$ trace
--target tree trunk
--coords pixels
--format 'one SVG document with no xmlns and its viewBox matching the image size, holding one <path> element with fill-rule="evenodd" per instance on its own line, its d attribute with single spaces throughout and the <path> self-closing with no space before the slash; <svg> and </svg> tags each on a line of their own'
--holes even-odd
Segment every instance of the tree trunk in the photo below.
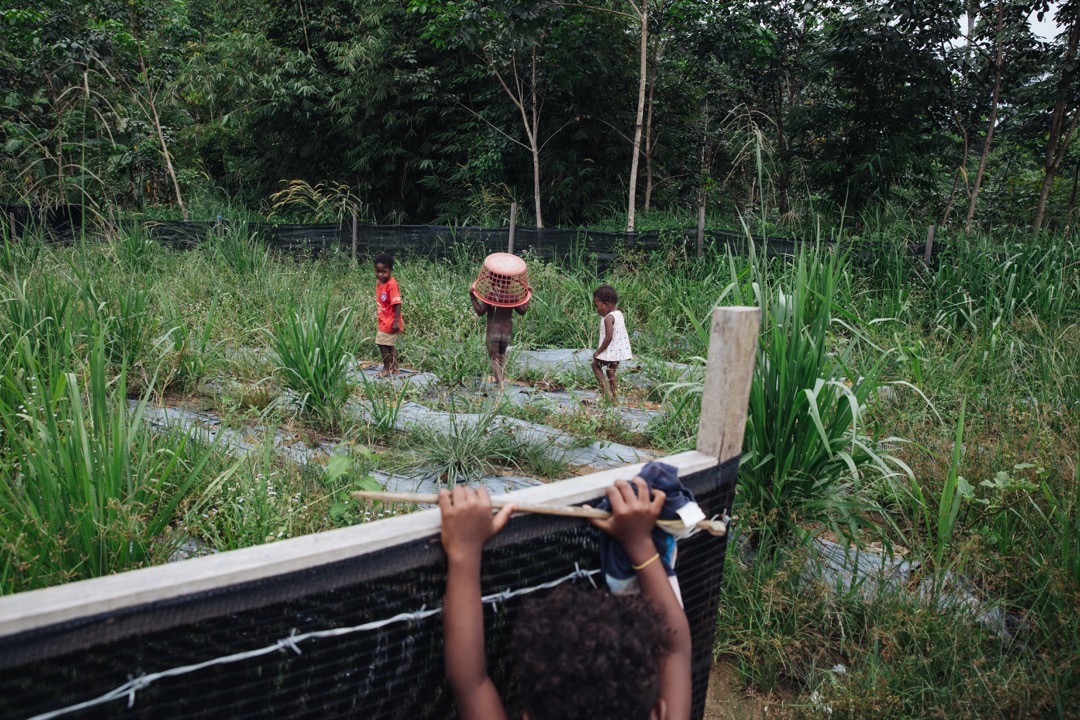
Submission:
<svg viewBox="0 0 1080 720">
<path fill-rule="evenodd" d="M 1066 220 L 1066 228 L 1072 225 L 1072 217 L 1076 207 L 1077 190 L 1080 179 L 1080 160 L 1078 160 L 1075 166 L 1071 190 L 1067 208 L 1065 216 Z"/>
<path fill-rule="evenodd" d="M 980 159 L 975 181 L 973 186 L 966 218 L 966 232 L 970 233 L 975 211 L 977 199 L 985 169 L 990 149 L 996 122 L 1001 83 L 1003 64 L 1003 45 L 1002 34 L 1004 10 L 1004 0 L 998 0 L 998 7 L 995 42 L 997 47 L 996 52 L 994 84 L 987 132 L 980 155 Z"/>
<path fill-rule="evenodd" d="M 652 123 L 654 104 L 654 98 L 655 80 L 656 72 L 654 63 L 651 82 L 650 80 L 648 87 L 647 114 L 645 133 L 645 152 L 646 170 L 645 207 L 646 211 L 651 210 L 651 198 L 653 186 L 652 161 L 653 146 L 652 127 Z"/>
<path fill-rule="evenodd" d="M 534 199 L 536 227 L 543 228 L 541 205 L 540 159 L 540 149 L 538 140 L 539 132 L 539 115 L 536 86 L 537 78 L 537 45 L 533 41 L 531 59 L 531 130 L 528 134 L 532 156 L 533 170 Z"/>
<path fill-rule="evenodd" d="M 953 119 L 962 137 L 963 145 L 962 159 L 955 173 L 949 196 L 947 200 L 940 225 L 946 226 L 951 212 L 960 180 L 962 175 L 966 179 L 966 172 L 970 149 L 970 140 L 968 130 L 964 125 L 956 109 L 956 102 L 951 83 L 949 89 L 950 106 L 953 113 Z M 969 68 L 969 60 L 972 48 L 972 36 L 974 32 L 976 6 L 973 1 L 969 6 L 967 16 L 968 17 L 964 66 Z"/>
<path fill-rule="evenodd" d="M 653 117 L 656 79 L 658 75 L 659 60 L 661 51 L 661 37 L 657 36 L 652 38 L 652 51 L 650 63 L 650 79 L 648 85 L 647 114 L 645 134 L 646 187 L 645 192 L 645 211 L 651 210 L 651 199 L 653 188 L 652 156 L 654 148 L 653 125 Z M 663 14 L 663 0 L 657 6 L 656 13 L 658 17 Z"/>
<path fill-rule="evenodd" d="M 147 95 L 147 99 L 158 138 L 166 165 L 168 174 L 172 182 L 177 203 L 181 210 L 184 222 L 188 221 L 188 212 L 182 198 L 181 191 L 176 173 L 171 160 L 171 154 L 168 149 L 156 105 L 154 94 L 150 85 L 149 76 L 141 51 L 139 55 L 140 67 Z"/>
<path fill-rule="evenodd" d="M 647 41 L 648 37 L 647 4 L 648 0 L 641 0 L 640 13 L 641 29 L 639 75 L 639 89 L 634 132 L 632 161 L 629 182 L 629 194 L 626 232 L 634 232 L 637 182 L 640 156 L 644 109 L 646 93 L 647 69 Z"/>
<path fill-rule="evenodd" d="M 1061 76 L 1058 81 L 1055 102 L 1051 118 L 1048 139 L 1044 157 L 1044 177 L 1036 210 L 1032 225 L 1032 233 L 1038 232 L 1043 224 L 1047 202 L 1054 177 L 1057 173 L 1072 141 L 1077 122 L 1076 107 L 1068 101 L 1073 92 L 1072 86 L 1077 72 L 1073 68 L 1076 57 L 1077 46 L 1080 41 L 1080 16 L 1074 15 L 1071 20 L 1065 54 L 1062 64 Z"/>
<path fill-rule="evenodd" d="M 540 111 L 537 93 L 537 44 L 534 40 L 531 46 L 531 68 L 530 72 L 531 84 L 527 101 L 524 87 L 519 74 L 516 53 L 512 53 L 510 62 L 513 72 L 513 89 L 498 69 L 492 56 L 488 55 L 485 59 L 492 73 L 519 113 L 523 128 L 528 141 L 527 145 L 514 138 L 506 135 L 511 141 L 529 149 L 533 167 L 533 182 L 535 221 L 537 229 L 543 227 L 541 207 L 540 156 L 539 129 Z M 530 107 L 526 109 L 526 101 Z M 496 130 L 505 135 L 497 127 Z"/>
</svg>

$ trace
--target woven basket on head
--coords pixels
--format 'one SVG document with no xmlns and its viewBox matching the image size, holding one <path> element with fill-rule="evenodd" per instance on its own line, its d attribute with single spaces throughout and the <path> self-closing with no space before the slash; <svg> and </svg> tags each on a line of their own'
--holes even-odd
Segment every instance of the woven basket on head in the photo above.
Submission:
<svg viewBox="0 0 1080 720">
<path fill-rule="evenodd" d="M 527 265 L 521 258 L 509 253 L 495 253 L 488 256 L 485 260 L 479 274 L 472 287 L 477 298 L 491 305 L 502 307 L 515 307 L 523 304 L 531 298 L 531 291 L 529 287 Z"/>
</svg>

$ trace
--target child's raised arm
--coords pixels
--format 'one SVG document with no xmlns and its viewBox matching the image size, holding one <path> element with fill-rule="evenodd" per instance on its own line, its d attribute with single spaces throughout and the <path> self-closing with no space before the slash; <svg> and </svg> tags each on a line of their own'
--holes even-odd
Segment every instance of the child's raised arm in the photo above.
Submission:
<svg viewBox="0 0 1080 720">
<path fill-rule="evenodd" d="M 469 293 L 470 300 L 475 313 L 479 316 L 481 316 L 488 312 L 490 305 L 480 300 L 476 295 L 474 289 L 470 288 Z"/>
<path fill-rule="evenodd" d="M 648 484 L 640 477 L 635 477 L 631 483 L 621 479 L 606 491 L 611 504 L 612 518 L 592 520 L 593 524 L 611 535 L 619 541 L 634 567 L 642 595 L 652 603 L 670 633 L 668 652 L 661 660 L 660 677 L 660 699 L 666 704 L 666 720 L 682 720 L 690 717 L 692 688 L 691 676 L 692 648 L 689 625 L 684 611 L 676 596 L 661 562 L 651 535 L 666 498 L 662 491 L 653 489 L 650 501 Z"/>
<path fill-rule="evenodd" d="M 448 559 L 447 589 L 443 609 L 446 677 L 454 694 L 459 714 L 461 719 L 504 720 L 506 715 L 500 696 L 486 670 L 483 615 L 480 576 L 481 555 L 484 544 L 505 526 L 514 508 L 510 504 L 493 516 L 490 497 L 486 489 L 475 490 L 458 484 L 452 491 L 444 489 L 439 492 L 439 504 L 442 516 L 442 543 Z"/>
</svg>

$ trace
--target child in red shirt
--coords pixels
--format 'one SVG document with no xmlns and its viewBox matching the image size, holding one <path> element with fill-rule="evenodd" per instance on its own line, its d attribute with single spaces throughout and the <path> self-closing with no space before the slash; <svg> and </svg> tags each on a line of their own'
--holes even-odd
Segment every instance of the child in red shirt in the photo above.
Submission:
<svg viewBox="0 0 1080 720">
<path fill-rule="evenodd" d="M 377 375 L 384 377 L 399 374 L 399 369 L 396 348 L 397 339 L 403 329 L 401 318 L 401 306 L 402 302 L 399 287 L 392 275 L 394 260 L 393 256 L 387 253 L 380 253 L 374 257 L 374 269 L 377 280 L 376 293 L 377 315 L 377 330 L 376 339 L 383 361 L 383 370 Z"/>
</svg>

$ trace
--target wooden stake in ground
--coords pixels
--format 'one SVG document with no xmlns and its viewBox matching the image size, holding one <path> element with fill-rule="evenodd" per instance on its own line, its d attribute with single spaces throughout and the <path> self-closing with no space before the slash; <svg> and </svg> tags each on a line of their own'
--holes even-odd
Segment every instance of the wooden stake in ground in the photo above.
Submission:
<svg viewBox="0 0 1080 720">
<path fill-rule="evenodd" d="M 508 244 L 507 253 L 512 254 L 514 253 L 515 242 L 516 220 L 517 211 L 518 207 L 516 202 L 512 202 L 511 204 L 508 234 Z"/>
</svg>

